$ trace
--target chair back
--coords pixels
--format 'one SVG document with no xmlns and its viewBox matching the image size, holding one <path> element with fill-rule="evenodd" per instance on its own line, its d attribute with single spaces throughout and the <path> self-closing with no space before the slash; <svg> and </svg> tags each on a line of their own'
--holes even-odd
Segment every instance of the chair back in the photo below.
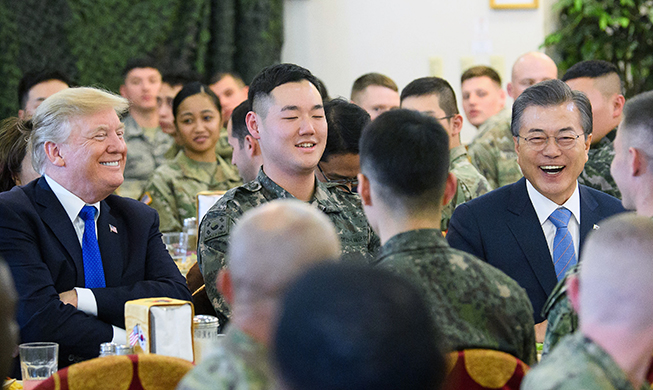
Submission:
<svg viewBox="0 0 653 390">
<path fill-rule="evenodd" d="M 58 371 L 35 388 L 41 390 L 83 390 L 87 389 L 102 390 L 126 389 L 133 390 L 174 390 L 184 375 L 193 368 L 193 364 L 185 359 L 153 354 L 139 354 L 141 355 L 111 356 L 97 358 L 75 364 Z"/>
<path fill-rule="evenodd" d="M 519 359 L 505 352 L 485 349 L 469 349 L 447 353 L 447 376 L 443 390 L 475 390 L 488 389 L 519 390 L 521 382 L 529 367 Z"/>
</svg>

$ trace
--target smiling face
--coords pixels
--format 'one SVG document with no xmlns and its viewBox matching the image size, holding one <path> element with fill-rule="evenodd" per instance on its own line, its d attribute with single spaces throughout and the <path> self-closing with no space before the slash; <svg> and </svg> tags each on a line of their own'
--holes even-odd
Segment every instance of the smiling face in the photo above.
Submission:
<svg viewBox="0 0 653 390">
<path fill-rule="evenodd" d="M 547 198 L 559 205 L 563 204 L 571 196 L 575 189 L 577 179 L 582 171 L 587 160 L 591 139 L 591 134 L 586 140 L 583 135 L 578 108 L 572 103 L 565 103 L 558 106 L 530 106 L 525 109 L 522 115 L 519 133 L 520 137 L 550 137 L 575 134 L 580 136 L 570 149 L 562 149 L 558 146 L 553 138 L 548 139 L 546 146 L 540 151 L 536 151 L 522 138 L 515 140 L 518 162 L 525 177 L 533 185 L 535 189 Z"/>
<path fill-rule="evenodd" d="M 271 177 L 276 173 L 290 176 L 299 175 L 311 175 L 323 154 L 326 143 L 327 125 L 322 100 L 317 88 L 306 79 L 299 82 L 290 82 L 279 86 L 273 89 L 265 105 L 266 112 L 262 114 L 251 112 L 247 114 L 247 124 L 251 134 L 259 140 L 263 161 L 264 171 Z"/>
<path fill-rule="evenodd" d="M 71 121 L 71 134 L 64 143 L 56 145 L 58 152 L 53 162 L 57 167 L 51 176 L 60 184 L 83 200 L 88 203 L 94 203 L 105 198 L 113 192 L 122 184 L 127 150 L 123 137 L 124 126 L 120 121 L 115 111 L 110 107 L 92 115 L 77 118 Z"/>
<path fill-rule="evenodd" d="M 473 125 L 477 127 L 481 125 L 488 119 L 496 114 L 503 109 L 505 101 L 505 93 L 500 86 L 489 77 L 484 76 L 473 77 L 464 81 L 462 85 L 463 107 L 468 121 Z"/>
<path fill-rule="evenodd" d="M 134 68 L 127 73 L 124 83 L 120 88 L 121 95 L 130 101 L 130 105 L 143 110 L 151 110 L 156 109 L 156 96 L 160 89 L 162 80 L 160 72 L 156 69 L 152 68 Z"/>
<path fill-rule="evenodd" d="M 199 161 L 211 162 L 216 161 L 215 146 L 219 139 L 220 133 L 221 120 L 220 113 L 210 97 L 205 94 L 198 94 L 187 97 L 180 103 L 177 110 L 176 125 L 180 143 L 184 149 L 185 154 L 190 158 Z"/>
</svg>

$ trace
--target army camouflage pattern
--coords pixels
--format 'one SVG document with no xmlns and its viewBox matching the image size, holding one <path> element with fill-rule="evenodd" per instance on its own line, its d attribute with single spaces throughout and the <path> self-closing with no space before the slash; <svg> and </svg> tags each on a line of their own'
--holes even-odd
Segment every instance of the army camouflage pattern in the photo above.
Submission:
<svg viewBox="0 0 653 390">
<path fill-rule="evenodd" d="M 451 217 L 455 208 L 460 204 L 493 190 L 488 182 L 471 163 L 465 147 L 461 145 L 450 150 L 450 167 L 449 171 L 457 177 L 457 189 L 455 194 L 451 201 L 443 207 L 441 219 L 441 231 L 447 231 Z"/>
<path fill-rule="evenodd" d="M 230 232 L 235 222 L 246 211 L 275 199 L 294 198 L 291 194 L 271 180 L 261 169 L 256 179 L 239 187 L 230 190 L 211 207 L 201 222 L 199 230 L 198 253 L 198 264 L 204 277 L 207 294 L 216 310 L 229 318 L 230 312 L 228 306 L 217 291 L 215 282 L 218 271 L 225 266 L 225 254 L 227 250 Z M 312 200 L 309 203 L 325 213 L 334 225 L 341 243 L 343 261 L 372 262 L 380 244 L 380 240 L 372 230 L 362 209 L 360 197 L 356 194 L 342 190 L 338 185 L 320 182 L 315 178 L 316 185 Z"/>
<path fill-rule="evenodd" d="M 468 151 L 471 161 L 481 174 L 486 178 L 493 189 L 516 182 L 523 176 L 517 161 L 517 155 L 512 134 L 510 129 L 511 113 L 509 109 L 505 108 L 503 110 L 486 120 L 479 128 L 479 132 L 468 147 Z"/>
<path fill-rule="evenodd" d="M 580 270 L 579 263 L 569 269 L 561 281 L 560 280 L 549 296 L 543 307 L 542 315 L 548 322 L 542 352 L 542 357 L 548 355 L 557 343 L 566 336 L 574 332 L 578 329 L 578 318 L 567 296 L 566 282 L 569 277 L 577 275 Z"/>
<path fill-rule="evenodd" d="M 145 135 L 143 130 L 130 115 L 129 115 L 122 120 L 125 126 L 124 137 L 127 147 L 127 159 L 124 174 L 124 182 L 116 192 L 121 196 L 137 199 L 139 198 L 147 181 L 157 167 L 163 164 L 166 160 L 164 156 L 166 152 L 174 142 L 173 138 L 159 129 L 156 131 L 154 141 L 150 141 Z"/>
<path fill-rule="evenodd" d="M 517 357 L 529 365 L 536 362 L 535 338 L 532 307 L 526 292 L 512 279 L 496 268 L 467 253 L 450 247 L 438 229 L 421 229 L 401 233 L 388 240 L 381 248 L 376 265 L 390 270 L 411 280 L 422 292 L 449 351 L 473 348 L 483 348 L 503 351 Z"/>
<path fill-rule="evenodd" d="M 616 135 L 616 129 L 610 132 L 598 142 L 590 147 L 588 154 L 588 160 L 578 179 L 579 183 L 593 188 L 606 193 L 615 197 L 621 200 L 621 194 L 610 172 L 610 167 L 615 155 L 614 146 L 613 142 Z"/>
<path fill-rule="evenodd" d="M 181 150 L 175 159 L 157 168 L 143 191 L 151 200 L 150 206 L 159 212 L 160 224 L 160 231 L 165 232 L 177 232 L 182 231 L 184 218 L 197 217 L 196 198 L 197 193 L 201 191 L 227 190 L 242 184 L 242 180 L 219 155 L 217 164 L 213 165 L 214 174 L 210 175 L 201 165 L 208 163 L 199 163 L 187 157 Z"/>
<path fill-rule="evenodd" d="M 268 353 L 265 347 L 235 327 L 229 327 L 226 334 L 215 351 L 206 357 L 182 379 L 177 387 L 177 390 L 221 389 L 230 390 L 262 390 L 274 388 L 272 376 L 268 361 Z"/>
<path fill-rule="evenodd" d="M 521 385 L 521 390 L 562 390 L 566 389 L 573 390 L 634 390 L 635 388 L 621 369 L 603 349 L 584 336 L 579 331 L 562 339 L 559 345 L 549 356 L 528 372 Z M 649 389 L 650 385 L 645 381 L 638 389 Z"/>
<path fill-rule="evenodd" d="M 228 140 L 228 133 L 226 128 L 222 128 L 220 132 L 220 137 L 216 146 L 216 153 L 221 156 L 225 160 L 230 162 L 232 158 L 233 148 L 229 145 Z"/>
</svg>

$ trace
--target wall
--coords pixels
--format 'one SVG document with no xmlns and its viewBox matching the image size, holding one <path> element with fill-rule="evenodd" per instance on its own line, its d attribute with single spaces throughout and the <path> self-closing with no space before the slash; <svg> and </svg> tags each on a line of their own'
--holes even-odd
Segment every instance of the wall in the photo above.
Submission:
<svg viewBox="0 0 653 390">
<path fill-rule="evenodd" d="M 362 74 L 373 71 L 388 75 L 396 81 L 400 89 L 415 78 L 430 75 L 442 76 L 449 81 L 458 95 L 460 110 L 460 73 L 473 64 L 491 65 L 501 73 L 504 84 L 509 81 L 511 65 L 519 55 L 539 48 L 551 26 L 551 5 L 554 0 L 541 0 L 538 9 L 520 10 L 491 10 L 488 0 L 402 0 L 285 0 L 285 41 L 281 57 L 284 62 L 293 62 L 308 68 L 325 82 L 332 97 L 343 96 L 348 98 L 353 81 Z M 476 132 L 472 125 L 466 124 L 463 130 L 463 142 L 469 142 Z"/>
</svg>

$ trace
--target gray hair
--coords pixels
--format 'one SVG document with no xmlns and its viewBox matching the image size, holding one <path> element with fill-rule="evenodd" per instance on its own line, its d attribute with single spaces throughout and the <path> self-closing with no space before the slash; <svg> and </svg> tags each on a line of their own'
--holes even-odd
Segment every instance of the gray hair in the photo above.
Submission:
<svg viewBox="0 0 653 390">
<path fill-rule="evenodd" d="M 94 114 L 111 107 L 119 115 L 125 112 L 128 108 L 128 100 L 120 96 L 104 90 L 88 87 L 80 87 L 67 89 L 54 94 L 46 99 L 37 109 L 32 119 L 33 123 L 33 130 L 30 137 L 29 143 L 32 156 L 32 165 L 38 173 L 43 174 L 45 163 L 47 159 L 44 146 L 46 142 L 65 143 L 71 134 L 73 119 Z"/>
<path fill-rule="evenodd" d="M 518 137 L 521 126 L 521 119 L 524 112 L 529 106 L 538 106 L 542 107 L 557 106 L 567 103 L 573 103 L 578 109 L 580 116 L 580 121 L 584 132 L 585 138 L 592 133 L 593 121 L 591 103 L 584 93 L 577 91 L 573 91 L 565 82 L 555 79 L 541 82 L 526 89 L 515 101 L 513 105 L 512 112 L 511 131 L 514 137 Z"/>
</svg>

